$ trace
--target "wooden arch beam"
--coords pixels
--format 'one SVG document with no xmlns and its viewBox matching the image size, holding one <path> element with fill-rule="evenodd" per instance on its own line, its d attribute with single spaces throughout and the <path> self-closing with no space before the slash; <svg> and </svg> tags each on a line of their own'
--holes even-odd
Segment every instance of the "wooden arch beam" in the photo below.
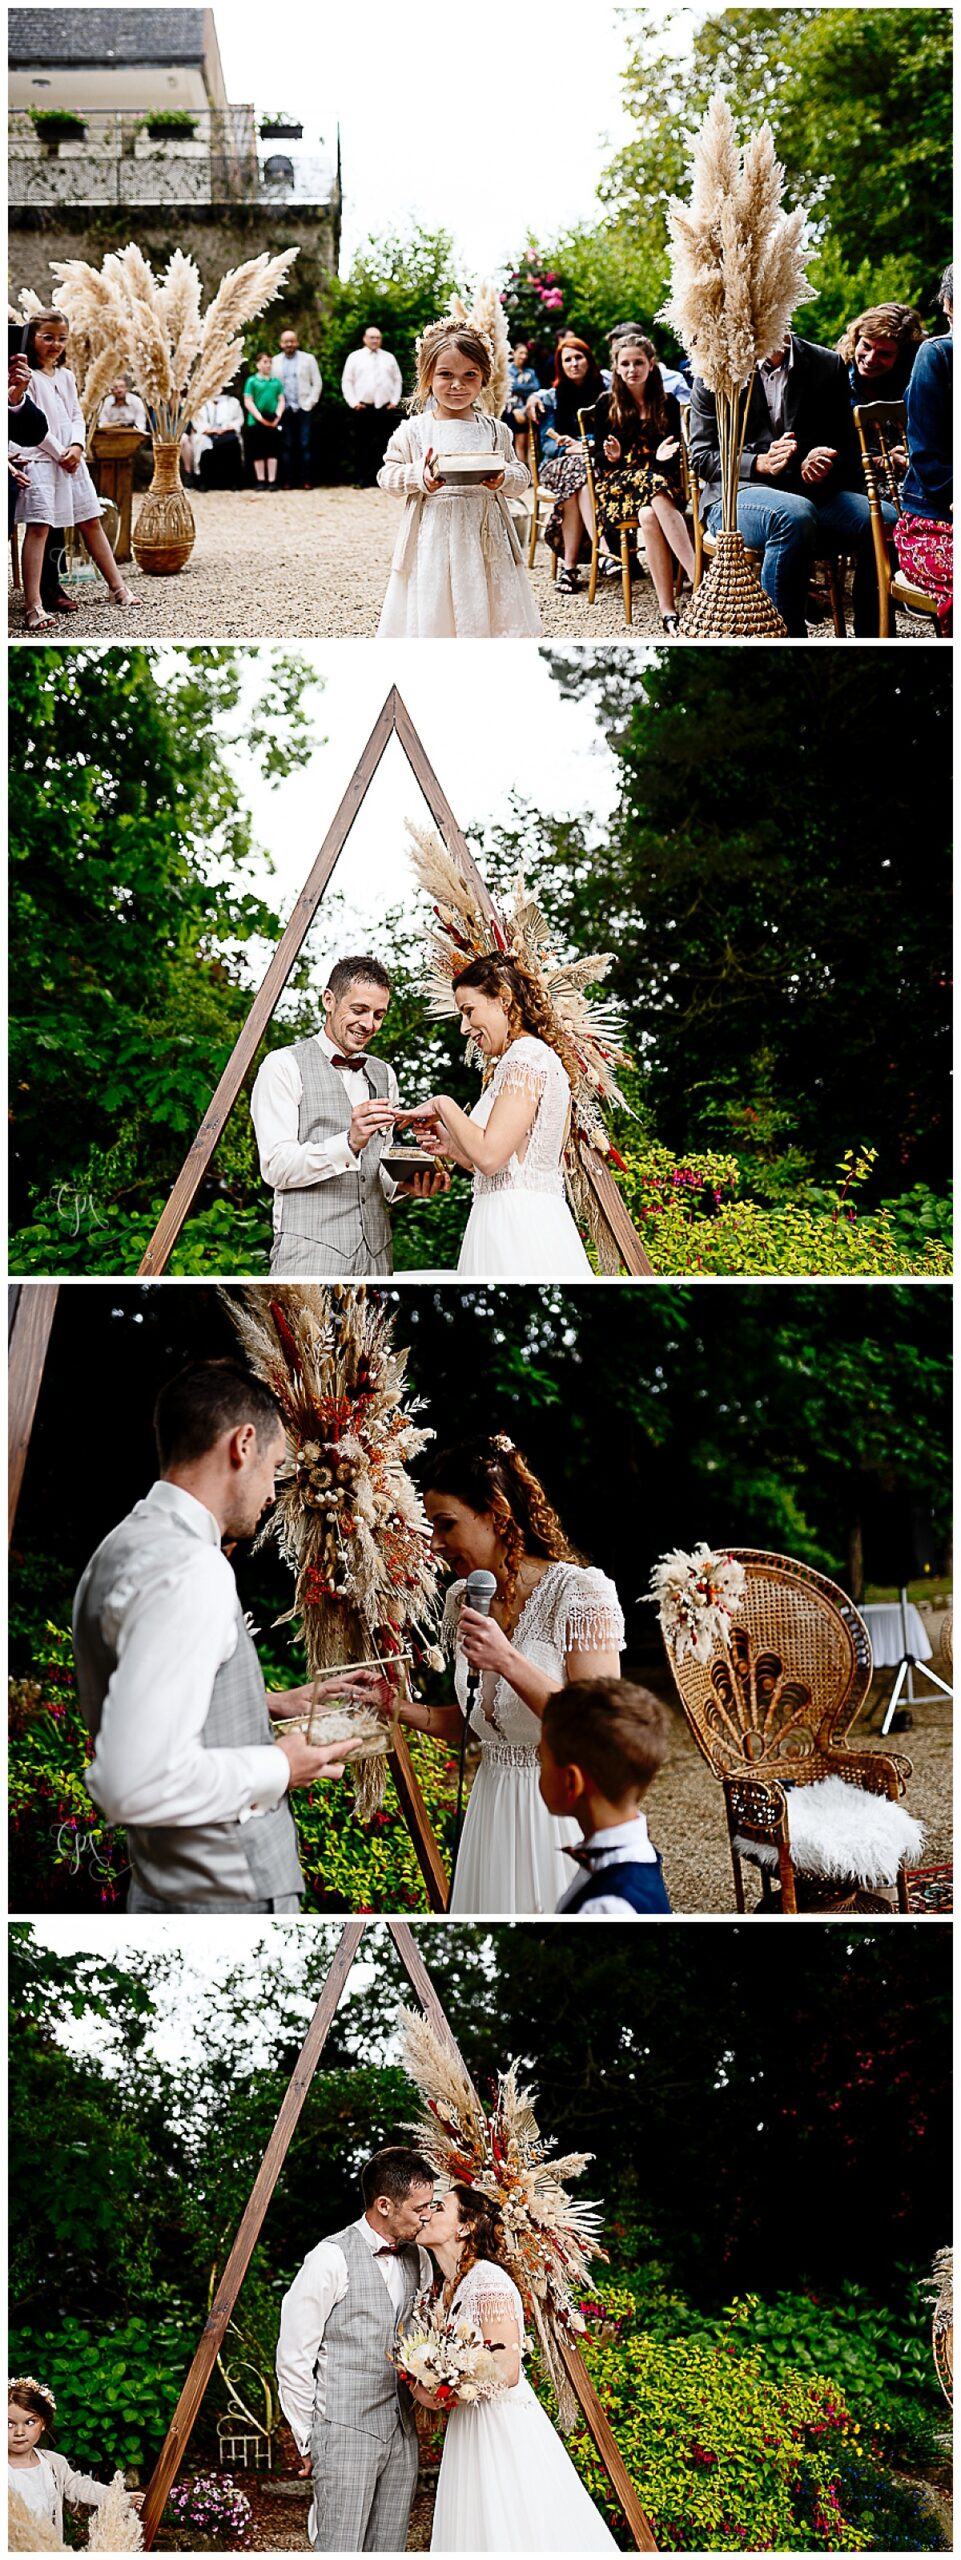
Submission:
<svg viewBox="0 0 961 2560">
<path fill-rule="evenodd" d="M 349 834 L 391 737 L 396 734 L 448 851 L 465 872 L 485 915 L 492 913 L 492 900 L 396 685 L 392 686 L 298 899 L 139 1266 L 137 1277 L 150 1278 L 164 1271 L 257 1050 L 285 988 Z M 651 1276 L 652 1268 L 604 1159 L 589 1157 L 584 1168 L 601 1217 L 630 1276 Z"/>
</svg>

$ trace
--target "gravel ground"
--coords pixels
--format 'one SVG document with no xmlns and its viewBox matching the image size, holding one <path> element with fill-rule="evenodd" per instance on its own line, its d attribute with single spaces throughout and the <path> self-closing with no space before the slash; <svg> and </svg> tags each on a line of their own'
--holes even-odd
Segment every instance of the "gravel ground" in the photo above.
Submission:
<svg viewBox="0 0 961 2560">
<path fill-rule="evenodd" d="M 309 491 L 190 493 L 198 537 L 187 566 L 173 577 L 145 576 L 132 561 L 124 573 L 144 609 L 121 617 L 99 578 L 83 587 L 80 611 L 57 619 L 53 630 L 38 637 L 59 646 L 65 639 L 110 638 L 120 629 L 146 639 L 291 639 L 374 636 L 399 522 L 399 502 L 381 491 L 344 487 Z M 593 640 L 626 637 L 619 585 L 602 583 L 592 608 L 586 594 L 561 596 L 552 582 L 550 556 L 541 543 L 532 578 L 545 636 Z M 638 640 L 663 639 L 653 586 L 646 576 L 635 585 L 633 635 Z M 901 614 L 898 637 L 930 638 L 927 622 Z M 11 598 L 10 630 L 14 639 L 25 636 L 22 595 Z M 830 619 L 811 632 L 817 639 L 833 639 Z"/>
<path fill-rule="evenodd" d="M 683 1714 L 661 1691 L 674 1713 L 671 1757 L 650 1794 L 650 1829 L 664 1862 L 665 1877 L 675 1911 L 690 1913 L 734 1913 L 733 1876 L 721 1788 L 697 1750 Z M 905 1799 L 906 1809 L 925 1826 L 924 1865 L 934 1865 L 951 1859 L 952 1754 L 951 1701 L 946 1698 L 914 1707 L 911 1731 L 894 1733 L 883 1742 L 879 1730 L 892 1675 L 887 1674 L 883 1688 L 876 1686 L 851 1738 L 862 1747 L 896 1751 L 910 1758 L 913 1768 Z M 760 1900 L 756 1870 L 745 1869 L 745 1889 L 749 1910 Z"/>
</svg>

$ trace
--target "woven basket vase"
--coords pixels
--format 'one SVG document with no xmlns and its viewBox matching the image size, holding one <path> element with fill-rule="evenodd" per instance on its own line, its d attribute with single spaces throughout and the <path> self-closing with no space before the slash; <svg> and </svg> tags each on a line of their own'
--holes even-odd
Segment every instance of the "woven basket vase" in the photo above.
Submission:
<svg viewBox="0 0 961 2560">
<path fill-rule="evenodd" d="M 787 637 L 787 626 L 762 587 L 756 566 L 748 559 L 743 537 L 738 530 L 721 530 L 717 535 L 715 552 L 708 571 L 692 598 L 681 623 L 684 635 L 693 638 L 740 638 L 763 639 Z"/>
</svg>

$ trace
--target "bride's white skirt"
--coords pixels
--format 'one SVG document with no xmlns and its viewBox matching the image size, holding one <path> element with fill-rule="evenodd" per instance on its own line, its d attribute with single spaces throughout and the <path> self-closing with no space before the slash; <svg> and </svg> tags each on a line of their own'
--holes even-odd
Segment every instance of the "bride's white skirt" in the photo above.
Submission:
<svg viewBox="0 0 961 2560">
<path fill-rule="evenodd" d="M 475 1196 L 466 1228 L 457 1267 L 459 1273 L 477 1277 L 512 1277 L 533 1280 L 592 1278 L 591 1268 L 572 1215 L 562 1194 L 506 1189 Z"/>
<path fill-rule="evenodd" d="M 550 1816 L 539 1792 L 536 1754 L 519 1760 L 519 1764 L 495 1758 L 486 1750 L 471 1788 L 458 1857 L 450 1906 L 452 1914 L 552 1914 L 577 1873 L 564 1848 L 580 1841 L 577 1824 Z"/>
<path fill-rule="evenodd" d="M 440 2472 L 430 2550 L 437 2552 L 471 2551 L 507 2554 L 547 2551 L 567 2554 L 618 2548 L 582 2484 L 557 2433 L 525 2378 L 516 2389 L 496 2401 L 455 2408 L 449 2418 Z"/>
</svg>

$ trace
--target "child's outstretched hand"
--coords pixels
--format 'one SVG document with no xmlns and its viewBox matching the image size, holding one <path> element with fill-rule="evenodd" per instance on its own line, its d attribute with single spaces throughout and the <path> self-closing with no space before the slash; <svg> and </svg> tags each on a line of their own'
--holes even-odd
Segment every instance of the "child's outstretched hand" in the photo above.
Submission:
<svg viewBox="0 0 961 2560">
<path fill-rule="evenodd" d="M 432 493 L 436 492 L 442 484 L 440 478 L 432 475 L 430 471 L 430 465 L 433 458 L 434 447 L 429 447 L 425 455 L 423 470 L 423 480 L 426 491 Z"/>
<path fill-rule="evenodd" d="M 133 2491 L 127 2493 L 131 2505 L 138 2510 L 142 2508 L 145 2502 L 146 2491 Z"/>
</svg>

